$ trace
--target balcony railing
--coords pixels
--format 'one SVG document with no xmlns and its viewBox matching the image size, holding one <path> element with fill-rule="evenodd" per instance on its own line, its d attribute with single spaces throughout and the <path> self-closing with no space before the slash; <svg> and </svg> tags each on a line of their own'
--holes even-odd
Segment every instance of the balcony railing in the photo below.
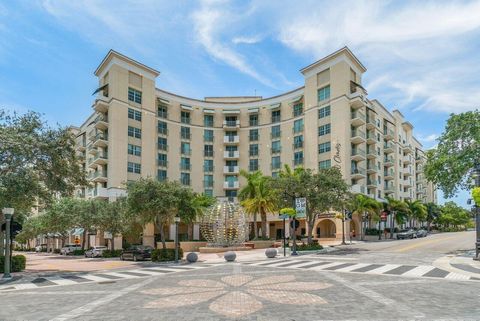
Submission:
<svg viewBox="0 0 480 321">
<path fill-rule="evenodd" d="M 239 182 L 237 181 L 225 181 L 224 184 L 224 188 L 238 188 L 239 186 Z"/>
<path fill-rule="evenodd" d="M 354 148 L 356 149 L 352 149 L 351 154 L 351 156 L 361 156 L 365 157 L 365 150 L 360 148 Z"/>
<path fill-rule="evenodd" d="M 297 165 L 302 165 L 304 162 L 304 158 L 298 158 L 294 159 L 294 163 L 295 167 Z"/>
<path fill-rule="evenodd" d="M 226 127 L 239 127 L 240 125 L 240 121 L 238 120 L 224 120 L 223 122 L 223 126 Z"/>
<path fill-rule="evenodd" d="M 351 174 L 354 175 L 366 175 L 366 171 L 365 168 L 359 167 L 355 167 L 357 168 L 352 168 L 351 170 Z"/>
<path fill-rule="evenodd" d="M 205 166 L 205 164 L 203 168 L 205 172 L 213 172 L 214 170 L 214 166 Z"/>
<path fill-rule="evenodd" d="M 167 167 L 168 165 L 168 161 L 166 160 L 161 159 L 157 159 L 157 165 L 163 167 Z"/>
<path fill-rule="evenodd" d="M 366 138 L 365 133 L 364 131 L 357 129 L 355 130 L 351 130 L 351 135 L 352 139 L 354 137 L 360 137 L 364 139 Z"/>
<path fill-rule="evenodd" d="M 224 158 L 239 158 L 239 151 L 224 151 Z"/>
<path fill-rule="evenodd" d="M 239 141 L 239 136 L 224 136 L 224 143 L 238 143 Z"/>
<path fill-rule="evenodd" d="M 181 170 L 191 170 L 191 164 L 189 164 L 181 163 L 180 166 Z"/>
<path fill-rule="evenodd" d="M 234 174 L 239 172 L 239 166 L 224 166 L 224 173 L 230 173 Z"/>
</svg>

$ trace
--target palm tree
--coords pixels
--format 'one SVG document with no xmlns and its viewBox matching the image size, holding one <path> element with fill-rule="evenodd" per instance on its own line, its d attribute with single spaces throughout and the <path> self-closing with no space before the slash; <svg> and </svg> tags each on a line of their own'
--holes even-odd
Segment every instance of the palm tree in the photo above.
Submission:
<svg viewBox="0 0 480 321">
<path fill-rule="evenodd" d="M 440 207 L 436 204 L 431 202 L 426 204 L 427 213 L 426 217 L 427 225 L 427 230 L 430 231 L 431 223 L 435 221 L 440 216 L 441 212 L 440 211 Z"/>
<path fill-rule="evenodd" d="M 380 206 L 379 202 L 362 194 L 356 194 L 348 206 L 352 213 L 360 217 L 361 227 L 361 240 L 365 239 L 364 238 L 364 223 L 366 214 L 375 215 L 377 214 L 377 210 Z"/>
<path fill-rule="evenodd" d="M 267 228 L 267 213 L 271 213 L 275 211 L 277 203 L 277 198 L 273 189 L 268 186 L 268 181 L 266 177 L 262 177 L 262 178 L 256 181 L 254 189 L 255 189 L 254 197 L 245 199 L 241 203 L 247 213 L 251 214 L 260 213 L 261 217 L 262 227 L 262 237 L 263 239 L 267 238 L 266 232 Z"/>
<path fill-rule="evenodd" d="M 403 201 L 396 200 L 390 197 L 386 197 L 386 201 L 388 201 L 383 204 L 385 210 L 386 210 L 390 213 L 392 213 L 393 217 L 392 224 L 390 228 L 390 237 L 392 240 L 394 230 L 395 222 L 400 223 L 403 221 L 403 217 L 407 212 L 408 211 L 407 206 Z"/>
<path fill-rule="evenodd" d="M 238 196 L 240 201 L 244 201 L 255 198 L 256 194 L 256 186 L 258 185 L 258 181 L 262 179 L 263 175 L 261 171 L 257 171 L 250 173 L 242 169 L 239 174 L 247 179 L 247 183 L 240 191 Z M 256 225 L 257 221 L 257 216 L 258 212 L 252 212 L 249 214 L 253 214 L 254 236 L 256 240 L 258 237 L 258 230 Z"/>
<path fill-rule="evenodd" d="M 409 226 L 412 227 L 412 221 L 419 220 L 417 221 L 422 221 L 426 218 L 427 214 L 426 208 L 424 204 L 422 204 L 420 200 L 408 201 L 408 199 L 405 203 L 407 206 L 407 213 L 409 220 Z"/>
</svg>

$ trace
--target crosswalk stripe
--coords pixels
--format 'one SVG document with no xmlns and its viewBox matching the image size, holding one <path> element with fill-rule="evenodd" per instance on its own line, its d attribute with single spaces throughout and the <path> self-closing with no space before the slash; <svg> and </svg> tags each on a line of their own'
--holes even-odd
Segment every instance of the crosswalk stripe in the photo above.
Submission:
<svg viewBox="0 0 480 321">
<path fill-rule="evenodd" d="M 358 263 L 352 266 L 349 266 L 335 270 L 335 271 L 340 272 L 348 272 L 352 271 L 356 269 L 362 268 L 371 264 L 363 263 Z"/>
<path fill-rule="evenodd" d="M 418 277 L 422 276 L 435 268 L 436 267 L 430 266 L 419 266 L 401 275 L 404 276 L 414 277 Z"/>
<path fill-rule="evenodd" d="M 299 261 L 298 264 L 296 264 L 288 267 L 291 268 L 300 268 L 304 266 L 307 266 L 313 263 L 316 263 L 313 261 Z"/>
<path fill-rule="evenodd" d="M 132 272 L 141 274 L 150 275 L 158 275 L 163 274 L 158 271 L 151 271 L 143 269 L 137 269 L 133 270 L 129 270 L 124 272 Z"/>
<path fill-rule="evenodd" d="M 141 276 L 130 275 L 114 272 L 105 272 L 107 273 L 103 273 L 103 274 L 117 277 L 122 278 L 137 278 Z M 145 276 L 147 276 L 146 274 Z"/>
<path fill-rule="evenodd" d="M 334 262 L 326 264 L 318 266 L 316 266 L 309 269 L 311 270 L 323 270 L 327 268 L 333 267 L 338 265 L 342 265 L 346 262 Z"/>
<path fill-rule="evenodd" d="M 454 280 L 469 280 L 470 278 L 469 276 L 461 274 L 455 272 L 451 272 L 444 278 Z"/>
<path fill-rule="evenodd" d="M 181 272 L 185 270 L 181 270 L 169 267 L 160 266 L 156 266 L 154 267 L 150 267 L 147 269 L 154 270 L 159 270 L 175 272 Z"/>
<path fill-rule="evenodd" d="M 86 275 L 82 275 L 83 278 L 93 281 L 98 282 L 110 280 L 112 279 L 110 279 L 98 276 L 87 274 Z"/>
<path fill-rule="evenodd" d="M 77 284 L 79 283 L 71 280 L 70 280 L 58 277 L 46 277 L 47 280 L 53 282 L 58 285 L 70 285 Z"/>
<path fill-rule="evenodd" d="M 18 284 L 14 286 L 16 290 L 17 289 L 29 289 L 38 288 L 35 284 L 31 283 L 25 283 L 23 284 Z"/>
<path fill-rule="evenodd" d="M 396 268 L 400 266 L 399 264 L 387 264 L 383 266 L 366 272 L 364 273 L 371 274 L 382 274 L 386 272 Z"/>
</svg>

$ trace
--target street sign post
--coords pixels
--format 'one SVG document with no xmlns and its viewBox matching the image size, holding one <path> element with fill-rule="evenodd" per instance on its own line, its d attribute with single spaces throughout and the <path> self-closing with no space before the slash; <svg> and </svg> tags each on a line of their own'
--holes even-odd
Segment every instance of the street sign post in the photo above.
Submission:
<svg viewBox="0 0 480 321">
<path fill-rule="evenodd" d="M 283 247 L 284 257 L 286 257 L 286 219 L 290 217 L 289 215 L 285 214 L 280 214 L 279 216 L 283 221 Z"/>
</svg>

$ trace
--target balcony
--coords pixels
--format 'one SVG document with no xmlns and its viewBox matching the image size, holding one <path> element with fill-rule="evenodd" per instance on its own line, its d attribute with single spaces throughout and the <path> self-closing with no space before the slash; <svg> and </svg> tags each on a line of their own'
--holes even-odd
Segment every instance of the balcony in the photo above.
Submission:
<svg viewBox="0 0 480 321">
<path fill-rule="evenodd" d="M 107 101 L 107 97 L 99 96 L 100 97 L 96 99 L 93 105 L 94 110 L 98 112 L 105 113 L 109 110 L 108 109 L 109 105 Z"/>
<path fill-rule="evenodd" d="M 357 129 L 353 129 L 355 130 L 351 130 L 351 142 L 355 144 L 359 144 L 365 142 L 365 132 L 361 130 Z"/>
<path fill-rule="evenodd" d="M 394 187 L 390 185 L 386 186 L 384 186 L 384 190 L 385 194 L 390 194 L 395 192 Z"/>
<path fill-rule="evenodd" d="M 106 152 L 98 152 L 93 158 L 93 164 L 98 165 L 103 165 L 107 164 L 108 160 L 108 153 Z"/>
<path fill-rule="evenodd" d="M 357 194 L 365 194 L 365 186 L 363 185 L 357 184 L 355 184 L 351 186 L 351 192 Z"/>
<path fill-rule="evenodd" d="M 203 183 L 204 188 L 213 188 L 214 184 L 215 183 L 211 180 L 204 180 Z"/>
<path fill-rule="evenodd" d="M 224 166 L 224 174 L 238 174 L 239 172 L 239 166 Z"/>
<path fill-rule="evenodd" d="M 180 169 L 183 171 L 190 171 L 191 169 L 191 164 L 185 163 L 180 163 Z"/>
<path fill-rule="evenodd" d="M 92 146 L 95 147 L 106 147 L 108 144 L 108 135 L 104 133 L 98 133 L 92 138 L 93 142 Z"/>
<path fill-rule="evenodd" d="M 375 133 L 372 131 L 368 132 L 367 133 L 367 144 L 376 144 L 377 141 L 376 140 Z"/>
<path fill-rule="evenodd" d="M 227 144 L 238 144 L 239 142 L 239 136 L 224 136 L 224 143 Z"/>
<path fill-rule="evenodd" d="M 96 117 L 95 122 L 95 128 L 102 130 L 104 130 L 108 129 L 108 119 L 106 115 L 100 115 Z"/>
<path fill-rule="evenodd" d="M 417 194 L 425 194 L 425 189 L 422 187 L 416 189 Z"/>
<path fill-rule="evenodd" d="M 101 199 L 108 199 L 108 191 L 106 188 L 100 187 L 96 187 L 91 190 L 90 193 L 89 193 L 92 198 Z"/>
<path fill-rule="evenodd" d="M 107 172 L 105 171 L 98 171 L 94 172 L 89 175 L 89 179 L 93 182 L 97 183 L 102 183 L 107 182 Z"/>
<path fill-rule="evenodd" d="M 366 159 L 365 156 L 365 150 L 360 148 L 355 148 L 351 150 L 351 159 L 357 161 L 362 161 Z"/>
<path fill-rule="evenodd" d="M 223 123 L 223 128 L 239 128 L 240 126 L 240 120 L 224 120 Z"/>
<path fill-rule="evenodd" d="M 238 189 L 239 187 L 239 182 L 237 181 L 225 181 L 223 186 L 225 190 L 226 189 Z"/>
<path fill-rule="evenodd" d="M 214 166 L 204 166 L 206 165 L 203 166 L 204 172 L 213 172 L 214 170 Z"/>
<path fill-rule="evenodd" d="M 277 154 L 281 153 L 281 148 L 271 148 L 271 154 Z"/>
<path fill-rule="evenodd" d="M 365 104 L 367 93 L 364 89 L 357 84 L 354 83 L 351 87 L 351 93 L 347 95 L 347 96 L 350 101 L 350 106 L 355 109 L 365 106 Z"/>
<path fill-rule="evenodd" d="M 384 160 L 384 166 L 386 167 L 390 167 L 394 165 L 394 161 L 392 157 L 385 157 Z"/>
<path fill-rule="evenodd" d="M 239 157 L 239 151 L 224 151 L 224 158 L 227 159 L 238 159 Z"/>
<path fill-rule="evenodd" d="M 384 153 L 392 153 L 394 152 L 394 148 L 392 143 L 384 143 Z"/>
<path fill-rule="evenodd" d="M 370 159 L 375 159 L 377 156 L 375 149 L 371 146 L 366 146 L 371 148 L 367 148 L 367 158 Z"/>
<path fill-rule="evenodd" d="M 419 156 L 416 156 L 415 158 L 415 162 L 418 163 L 422 162 L 423 160 L 423 158 Z"/>
<path fill-rule="evenodd" d="M 405 187 L 412 187 L 413 185 L 410 179 L 405 179 L 402 181 L 402 185 Z"/>
<path fill-rule="evenodd" d="M 379 165 L 373 165 L 375 164 L 368 163 L 367 166 L 367 173 L 369 174 L 373 174 L 377 173 L 380 169 L 378 166 Z"/>
<path fill-rule="evenodd" d="M 403 147 L 403 151 L 408 154 L 413 153 L 413 148 L 411 144 L 407 144 Z"/>
<path fill-rule="evenodd" d="M 351 169 L 351 178 L 354 179 L 361 179 L 366 177 L 366 173 L 365 169 L 360 167 L 356 167 Z"/>
<path fill-rule="evenodd" d="M 190 156 L 191 154 L 191 149 L 187 148 L 181 148 L 181 154 L 184 155 Z"/>
<path fill-rule="evenodd" d="M 413 174 L 411 170 L 412 169 L 406 169 L 406 171 L 404 173 L 405 176 L 412 176 Z"/>
<path fill-rule="evenodd" d="M 157 166 L 162 167 L 167 167 L 168 165 L 168 161 L 163 159 L 157 159 Z"/>
<path fill-rule="evenodd" d="M 293 160 L 294 166 L 298 166 L 303 165 L 304 162 L 304 158 L 297 158 Z"/>
<path fill-rule="evenodd" d="M 387 180 L 393 180 L 394 178 L 394 170 L 392 169 L 388 170 L 385 170 L 384 173 L 384 179 Z"/>
<path fill-rule="evenodd" d="M 366 120 L 366 128 L 371 130 L 375 129 L 375 120 L 373 116 L 369 115 L 367 115 Z"/>
<path fill-rule="evenodd" d="M 293 145 L 293 148 L 296 149 L 304 148 L 303 147 L 303 141 L 297 141 L 299 142 L 295 142 Z"/>
<path fill-rule="evenodd" d="M 404 165 L 408 165 L 412 163 L 412 159 L 411 155 L 407 155 L 403 157 L 403 161 Z"/>
<path fill-rule="evenodd" d="M 422 173 L 423 171 L 423 166 L 417 166 L 416 169 L 417 174 L 418 173 Z"/>
<path fill-rule="evenodd" d="M 365 124 L 366 118 L 365 114 L 362 112 L 358 111 L 355 111 L 351 112 L 351 124 L 356 127 L 360 126 Z"/>
<path fill-rule="evenodd" d="M 367 188 L 377 188 L 377 181 L 373 179 L 367 179 Z M 374 196 L 373 198 L 375 198 Z"/>
<path fill-rule="evenodd" d="M 383 133 L 384 135 L 384 139 L 387 140 L 393 140 L 394 138 L 394 131 L 389 129 L 384 129 Z"/>
<path fill-rule="evenodd" d="M 204 150 L 204 157 L 210 158 L 208 157 L 214 157 L 214 151 L 212 150 Z"/>
</svg>

